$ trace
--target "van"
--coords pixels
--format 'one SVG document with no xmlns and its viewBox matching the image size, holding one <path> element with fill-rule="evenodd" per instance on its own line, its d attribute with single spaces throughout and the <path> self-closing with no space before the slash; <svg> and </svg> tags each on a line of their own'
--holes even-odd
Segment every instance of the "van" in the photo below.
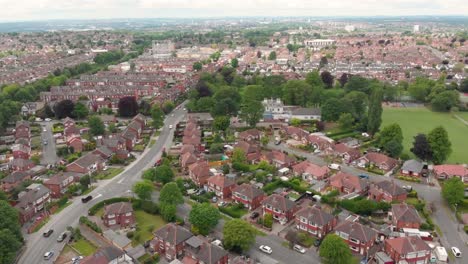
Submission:
<svg viewBox="0 0 468 264">
<path fill-rule="evenodd" d="M 452 253 L 453 253 L 455 257 L 460 258 L 461 258 L 462 254 L 460 250 L 456 247 L 451 247 Z"/>
</svg>

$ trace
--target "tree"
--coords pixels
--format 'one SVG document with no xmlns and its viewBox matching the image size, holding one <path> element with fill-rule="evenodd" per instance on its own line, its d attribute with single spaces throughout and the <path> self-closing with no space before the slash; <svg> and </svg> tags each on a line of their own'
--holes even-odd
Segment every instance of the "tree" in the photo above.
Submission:
<svg viewBox="0 0 468 264">
<path fill-rule="evenodd" d="M 138 112 L 138 104 L 135 97 L 133 96 L 126 96 L 128 97 L 123 97 L 119 99 L 118 106 L 118 112 L 119 116 L 124 117 L 131 117 L 135 116 Z"/>
<path fill-rule="evenodd" d="M 461 83 L 459 88 L 460 92 L 467 93 L 468 93 L 468 78 L 465 78 Z"/>
<path fill-rule="evenodd" d="M 270 53 L 268 57 L 268 60 L 276 60 L 277 56 L 275 51 L 273 51 L 271 52 Z"/>
<path fill-rule="evenodd" d="M 165 101 L 162 107 L 163 112 L 166 114 L 170 113 L 175 107 L 175 104 L 171 101 L 167 100 L 169 101 Z"/>
<path fill-rule="evenodd" d="M 322 80 L 325 85 L 326 88 L 331 88 L 333 86 L 334 78 L 331 74 L 331 73 L 327 71 L 323 71 L 320 76 Z"/>
<path fill-rule="evenodd" d="M 323 88 L 325 84 L 324 83 L 321 76 L 317 70 L 314 70 L 314 71 L 307 74 L 306 77 L 306 82 L 314 88 L 316 87 Z"/>
<path fill-rule="evenodd" d="M 237 68 L 239 65 L 238 59 L 237 58 L 233 58 L 231 61 L 231 65 L 233 68 Z"/>
<path fill-rule="evenodd" d="M 197 229 L 199 233 L 203 235 L 207 235 L 218 223 L 218 222 L 221 217 L 219 210 L 208 203 L 203 203 L 201 204 L 195 204 L 190 212 L 189 216 L 189 220 L 192 225 Z"/>
<path fill-rule="evenodd" d="M 364 92 L 358 91 L 351 91 L 344 96 L 344 100 L 348 101 L 350 103 L 351 107 L 351 108 L 347 110 L 352 114 L 355 119 L 360 120 L 366 115 L 366 113 L 368 102 L 368 97 Z"/>
<path fill-rule="evenodd" d="M 86 176 L 81 177 L 79 181 L 81 186 L 83 186 L 84 189 L 88 189 L 89 185 L 91 184 L 91 180 L 89 175 L 84 175 Z"/>
<path fill-rule="evenodd" d="M 97 116 L 91 116 L 88 120 L 88 124 L 90 128 L 90 133 L 95 136 L 104 134 L 105 132 L 105 127 L 103 121 Z"/>
<path fill-rule="evenodd" d="M 145 181 L 140 181 L 136 183 L 135 184 L 133 187 L 133 192 L 142 200 L 150 200 L 153 189 L 153 185 L 151 182 L 144 180 Z"/>
<path fill-rule="evenodd" d="M 160 206 L 160 212 L 161 216 L 164 220 L 168 222 L 172 222 L 176 220 L 176 214 L 177 208 L 175 204 L 161 203 Z"/>
<path fill-rule="evenodd" d="M 224 242 L 224 246 L 226 249 L 241 253 L 247 251 L 255 241 L 255 230 L 246 222 L 242 220 L 238 219 L 234 219 L 229 221 L 224 225 L 223 234 Z"/>
<path fill-rule="evenodd" d="M 146 100 L 142 100 L 139 105 L 139 113 L 140 113 L 144 115 L 150 115 L 151 106 L 150 103 Z"/>
<path fill-rule="evenodd" d="M 353 126 L 354 120 L 353 116 L 349 113 L 342 113 L 339 118 L 338 122 L 340 126 L 341 129 L 346 130 L 350 129 Z"/>
<path fill-rule="evenodd" d="M 382 104 L 383 92 L 381 88 L 377 87 L 372 91 L 369 103 L 368 115 L 368 119 L 367 130 L 369 134 L 373 135 L 378 131 L 382 121 L 382 111 L 383 113 Z"/>
<path fill-rule="evenodd" d="M 0 229 L 0 262 L 1 264 L 5 264 L 14 263 L 15 261 L 16 256 L 17 252 L 21 247 L 22 245 L 21 241 L 16 238 L 11 230 L 7 228 L 3 229 Z"/>
<path fill-rule="evenodd" d="M 73 114 L 76 118 L 81 119 L 82 119 L 88 116 L 89 112 L 88 108 L 83 104 L 79 102 L 75 105 L 73 112 Z"/>
<path fill-rule="evenodd" d="M 246 157 L 246 153 L 240 148 L 234 148 L 232 156 L 232 163 L 246 163 L 247 161 Z"/>
<path fill-rule="evenodd" d="M 193 69 L 197 71 L 203 70 L 202 69 L 202 63 L 200 62 L 195 62 L 193 65 Z"/>
<path fill-rule="evenodd" d="M 338 78 L 339 83 L 340 81 L 341 87 L 344 87 L 348 81 L 348 80 L 350 76 L 350 75 L 346 73 L 343 73 L 339 79 Z"/>
<path fill-rule="evenodd" d="M 173 205 L 181 204 L 184 202 L 182 194 L 180 190 L 175 182 L 171 182 L 164 185 L 160 192 L 159 200 L 161 204 L 175 204 Z"/>
<path fill-rule="evenodd" d="M 396 123 L 392 123 L 392 124 L 385 126 L 381 131 L 379 135 L 378 141 L 380 146 L 382 147 L 386 145 L 389 141 L 395 140 L 400 143 L 404 142 L 403 141 L 403 134 L 400 126 Z"/>
<path fill-rule="evenodd" d="M 329 100 L 325 101 L 325 102 L 321 107 L 321 117 L 322 121 L 331 121 L 329 122 L 337 121 L 342 113 L 344 113 L 343 105 L 341 104 L 341 100 L 334 98 L 330 98 Z"/>
<path fill-rule="evenodd" d="M 443 186 L 442 187 L 442 195 L 449 205 L 453 206 L 462 202 L 464 198 L 464 183 L 457 177 L 452 177 L 452 178 L 445 181 Z"/>
<path fill-rule="evenodd" d="M 403 150 L 403 143 L 395 139 L 392 139 L 384 144 L 383 147 L 385 150 L 390 156 L 395 158 L 399 156 Z"/>
<path fill-rule="evenodd" d="M 159 106 L 160 105 L 155 104 L 151 107 L 152 125 L 155 129 L 158 129 L 162 127 L 164 123 L 164 113 Z"/>
<path fill-rule="evenodd" d="M 174 177 L 174 173 L 170 167 L 171 166 L 165 165 L 164 164 L 159 166 L 154 169 L 154 173 L 155 177 L 154 178 L 153 177 L 154 181 L 164 184 L 168 183 L 172 181 Z"/>
<path fill-rule="evenodd" d="M 358 91 L 368 94 L 370 93 L 369 82 L 367 79 L 358 75 L 356 75 L 350 77 L 344 86 L 345 90 L 349 92 L 354 91 Z"/>
<path fill-rule="evenodd" d="M 452 108 L 453 107 L 457 106 L 459 102 L 459 97 L 458 92 L 454 91 L 444 91 L 434 96 L 431 102 L 432 109 L 435 111 L 444 112 L 449 112 Z"/>
<path fill-rule="evenodd" d="M 213 127 L 218 131 L 225 131 L 228 127 L 229 129 L 230 123 L 230 118 L 227 116 L 218 116 L 214 118 Z"/>
<path fill-rule="evenodd" d="M 61 119 L 67 117 L 73 117 L 73 113 L 72 115 L 75 106 L 73 102 L 71 100 L 65 99 L 67 100 L 63 100 L 54 105 L 54 109 L 55 115 L 57 119 Z"/>
<path fill-rule="evenodd" d="M 343 264 L 351 264 L 354 260 L 350 249 L 348 245 L 338 235 L 334 234 L 330 234 L 326 236 L 321 245 L 319 254 L 323 264 L 334 264 L 338 263 Z"/>
<path fill-rule="evenodd" d="M 408 88 L 408 92 L 412 98 L 413 98 L 418 101 L 422 102 L 426 102 L 426 98 L 430 93 L 435 83 L 434 81 L 427 78 L 419 77 L 417 77 L 414 82 L 410 84 Z"/>
<path fill-rule="evenodd" d="M 310 84 L 303 80 L 290 80 L 283 85 L 283 96 L 282 98 L 285 104 L 292 105 L 299 105 L 305 107 L 312 104 L 317 104 L 320 100 L 321 87 L 312 87 Z"/>
<path fill-rule="evenodd" d="M 436 164 L 440 164 L 444 162 L 448 158 L 452 151 L 451 147 L 451 143 L 449 139 L 447 131 L 441 126 L 440 126 L 433 129 L 428 135 L 427 139 L 429 143 L 432 153 L 432 161 Z"/>
<path fill-rule="evenodd" d="M 252 101 L 254 100 L 247 102 L 242 106 L 241 111 L 241 117 L 242 117 L 244 121 L 246 121 L 249 126 L 254 127 L 255 127 L 258 122 L 259 122 L 263 115 L 264 109 L 264 107 L 262 103 L 258 101 Z"/>
<path fill-rule="evenodd" d="M 419 133 L 421 134 L 418 134 L 414 137 L 413 146 L 410 150 L 417 157 L 424 161 L 427 161 L 432 160 L 432 151 L 426 136 L 427 135 Z"/>
</svg>

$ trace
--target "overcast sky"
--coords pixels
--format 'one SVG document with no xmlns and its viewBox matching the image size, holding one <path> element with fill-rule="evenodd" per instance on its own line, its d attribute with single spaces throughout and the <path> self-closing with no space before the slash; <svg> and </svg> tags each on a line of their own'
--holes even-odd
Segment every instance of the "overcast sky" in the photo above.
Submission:
<svg viewBox="0 0 468 264">
<path fill-rule="evenodd" d="M 324 0 L 194 0 L 0 0 L 0 21 L 13 21 L 59 19 L 91 19 L 124 18 L 198 17 L 249 16 L 366 16 L 388 15 L 392 16 L 421 15 L 468 15 L 468 0 Z"/>
</svg>

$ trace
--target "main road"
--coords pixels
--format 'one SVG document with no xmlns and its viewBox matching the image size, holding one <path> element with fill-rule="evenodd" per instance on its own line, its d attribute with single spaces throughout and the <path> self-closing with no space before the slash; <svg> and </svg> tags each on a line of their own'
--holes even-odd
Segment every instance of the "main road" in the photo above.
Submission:
<svg viewBox="0 0 468 264">
<path fill-rule="evenodd" d="M 73 203 L 56 215 L 52 215 L 48 223 L 40 230 L 34 234 L 25 235 L 26 245 L 26 249 L 19 259 L 18 263 L 30 264 L 37 263 L 51 263 L 56 259 L 63 247 L 65 242 L 58 243 L 56 240 L 61 232 L 65 231 L 68 226 L 77 226 L 80 216 L 87 215 L 87 211 L 96 203 L 105 199 L 126 195 L 130 194 L 133 184 L 141 179 L 141 174 L 143 170 L 152 166 L 161 155 L 164 148 L 169 149 L 173 139 L 173 129 L 168 129 L 169 125 L 174 125 L 183 119 L 186 113 L 183 109 L 183 105 L 166 118 L 164 126 L 156 143 L 151 147 L 147 149 L 131 164 L 120 174 L 110 180 L 100 181 L 95 189 L 89 194 L 94 197 L 91 201 L 85 204 L 79 199 L 74 199 Z M 52 260 L 47 261 L 43 259 L 43 254 L 48 251 L 53 251 L 54 253 Z M 48 238 L 43 238 L 42 233 L 49 228 L 54 229 L 54 233 Z"/>
</svg>

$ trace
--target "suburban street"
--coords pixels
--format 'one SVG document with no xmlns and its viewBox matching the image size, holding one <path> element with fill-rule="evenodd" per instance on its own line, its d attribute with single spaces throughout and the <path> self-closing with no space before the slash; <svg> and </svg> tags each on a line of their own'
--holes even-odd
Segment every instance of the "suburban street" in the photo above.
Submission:
<svg viewBox="0 0 468 264">
<path fill-rule="evenodd" d="M 448 252 L 452 246 L 458 247 L 463 252 L 468 252 L 468 248 L 467 244 L 468 240 L 468 236 L 463 231 L 462 226 L 459 232 L 459 225 L 454 214 L 448 207 L 441 195 L 441 190 L 439 186 L 431 186 L 424 184 L 402 181 L 396 178 L 373 174 L 368 172 L 364 172 L 357 168 L 343 164 L 341 164 L 341 171 L 351 174 L 356 175 L 364 173 L 370 176 L 373 181 L 393 180 L 401 186 L 406 185 L 411 185 L 417 192 L 420 199 L 424 200 L 426 204 L 433 203 L 435 209 L 431 216 L 433 217 L 434 222 L 440 229 L 442 233 L 441 242 Z M 296 155 L 305 157 L 312 162 L 325 167 L 328 163 L 320 157 L 311 153 L 291 148 L 284 144 L 276 145 L 270 142 L 268 148 L 281 150 Z M 463 253 L 462 258 L 455 259 L 454 263 L 468 263 L 468 255 Z"/>
<path fill-rule="evenodd" d="M 88 209 L 98 202 L 109 198 L 127 195 L 131 194 L 131 189 L 134 183 L 139 180 L 143 170 L 152 166 L 157 159 L 161 156 L 163 148 L 168 149 L 172 143 L 173 135 L 173 131 L 168 128 L 170 124 L 174 125 L 185 117 L 186 112 L 182 110 L 183 106 L 173 112 L 174 116 L 168 115 L 163 128 L 156 143 L 151 147 L 147 149 L 131 164 L 120 174 L 109 180 L 99 181 L 95 190 L 90 193 L 93 197 L 91 201 L 85 204 L 81 202 L 81 197 L 74 198 L 73 203 L 56 215 L 51 216 L 49 222 L 39 231 L 29 235 L 25 235 L 26 245 L 26 249 L 19 260 L 19 263 L 29 264 L 36 263 L 52 263 L 58 256 L 65 243 L 66 242 L 58 243 L 56 241 L 61 232 L 65 231 L 67 226 L 76 226 L 81 215 L 87 215 Z M 43 260 L 43 254 L 48 251 L 54 251 L 54 257 L 48 261 Z M 48 238 L 43 238 L 42 233 L 49 228 L 54 229 L 54 233 Z M 48 132 L 51 130 L 51 125 L 47 128 Z M 50 140 L 48 145 L 50 146 L 52 140 Z"/>
<path fill-rule="evenodd" d="M 50 121 L 48 122 L 39 122 L 40 125 L 41 123 L 41 141 L 42 149 L 41 164 L 43 165 L 54 164 L 59 161 L 59 158 L 56 153 L 56 146 L 55 141 L 53 137 L 53 124 L 57 122 Z M 48 142 L 46 143 L 48 144 L 44 145 L 44 141 Z M 43 131 L 44 126 L 46 129 L 46 131 Z"/>
</svg>

